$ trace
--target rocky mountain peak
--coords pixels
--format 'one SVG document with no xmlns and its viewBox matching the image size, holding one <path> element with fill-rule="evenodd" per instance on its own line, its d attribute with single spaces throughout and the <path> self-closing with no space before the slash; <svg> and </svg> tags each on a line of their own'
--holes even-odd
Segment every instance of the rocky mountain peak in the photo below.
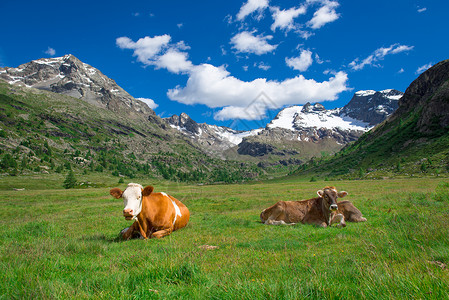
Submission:
<svg viewBox="0 0 449 300">
<path fill-rule="evenodd" d="M 340 113 L 359 120 L 369 123 L 371 127 L 383 121 L 398 108 L 398 100 L 402 97 L 403 93 L 397 90 L 391 89 L 381 91 L 365 90 L 356 92 L 348 104 L 343 107 Z"/>
<path fill-rule="evenodd" d="M 137 114 L 154 115 L 154 112 L 144 103 L 134 98 L 116 84 L 116 82 L 106 76 L 97 69 L 81 61 L 73 55 L 69 54 L 62 57 L 52 58 L 44 58 L 36 60 L 23 64 L 16 68 L 0 68 L 0 78 L 11 84 L 24 86 L 47 90 L 81 99 L 91 104 L 114 111 L 125 111 L 131 116 Z"/>
<path fill-rule="evenodd" d="M 185 113 L 181 113 L 178 117 L 178 115 L 174 115 L 166 119 L 167 122 L 174 127 L 180 130 L 187 131 L 188 133 L 196 135 L 200 133 L 200 128 L 199 124 L 194 121 L 194 120 L 190 118 L 190 116 Z"/>
<path fill-rule="evenodd" d="M 301 112 L 306 113 L 319 112 L 326 111 L 325 107 L 322 104 L 318 103 L 317 103 L 313 105 L 309 102 L 307 102 L 303 107 L 301 111 Z"/>
</svg>

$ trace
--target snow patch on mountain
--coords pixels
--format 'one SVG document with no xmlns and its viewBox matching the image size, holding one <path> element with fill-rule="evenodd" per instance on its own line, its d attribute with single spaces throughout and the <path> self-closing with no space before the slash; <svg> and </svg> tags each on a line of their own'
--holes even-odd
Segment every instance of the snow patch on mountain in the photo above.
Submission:
<svg viewBox="0 0 449 300">
<path fill-rule="evenodd" d="M 362 91 L 357 91 L 355 94 L 355 95 L 360 97 L 364 97 L 368 96 L 373 95 L 377 92 L 373 90 L 360 90 Z"/>
<path fill-rule="evenodd" d="M 333 129 L 338 128 L 342 130 L 358 130 L 367 131 L 372 127 L 367 123 L 350 117 L 345 115 L 340 115 L 340 109 L 328 110 L 322 109 L 320 104 L 317 104 L 310 110 L 310 103 L 305 106 L 292 106 L 284 109 L 266 126 L 269 128 L 282 128 L 294 131 L 303 128 L 318 128 Z"/>
</svg>

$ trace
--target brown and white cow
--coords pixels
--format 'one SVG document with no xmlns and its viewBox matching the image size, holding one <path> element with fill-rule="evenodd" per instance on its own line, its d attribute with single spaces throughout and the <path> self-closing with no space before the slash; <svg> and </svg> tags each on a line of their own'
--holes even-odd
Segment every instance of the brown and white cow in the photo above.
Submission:
<svg viewBox="0 0 449 300">
<path fill-rule="evenodd" d="M 298 223 L 309 224 L 314 224 L 322 227 L 326 227 L 335 224 L 339 227 L 347 226 L 344 220 L 354 222 L 361 222 L 366 221 L 366 218 L 362 217 L 362 213 L 349 201 L 345 201 L 337 202 L 337 197 L 344 198 L 348 193 L 344 191 L 338 192 L 335 187 L 326 187 L 322 190 L 318 190 L 317 193 L 319 197 L 311 199 L 298 201 L 280 201 L 261 212 L 260 216 L 262 223 L 269 225 L 279 225 L 286 224 L 290 225 Z"/>
<path fill-rule="evenodd" d="M 189 220 L 190 214 L 188 209 L 185 205 L 175 198 L 164 193 L 153 193 L 153 186 L 147 186 L 144 189 L 140 184 L 130 183 L 123 192 L 118 188 L 114 188 L 110 190 L 110 194 L 117 199 L 123 198 L 124 202 L 124 207 L 123 214 L 126 220 L 136 220 L 132 225 L 121 232 L 122 238 L 126 240 L 136 235 L 141 235 L 144 239 L 151 238 L 161 238 L 171 233 L 173 231 L 185 227 Z"/>
</svg>

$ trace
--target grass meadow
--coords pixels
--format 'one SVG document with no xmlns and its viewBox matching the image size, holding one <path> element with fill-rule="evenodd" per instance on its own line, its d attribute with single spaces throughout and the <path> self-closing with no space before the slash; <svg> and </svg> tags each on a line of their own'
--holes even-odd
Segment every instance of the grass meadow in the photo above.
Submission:
<svg viewBox="0 0 449 300">
<path fill-rule="evenodd" d="M 183 201 L 192 212 L 188 226 L 162 239 L 119 241 L 118 232 L 131 224 L 122 217 L 123 202 L 109 196 L 109 188 L 117 186 L 124 188 L 126 184 L 115 185 L 110 181 L 92 188 L 65 190 L 61 188 L 62 179 L 51 177 L 47 178 L 2 177 L 0 184 L 0 299 L 261 299 L 449 299 L 449 293 L 449 197 L 449 179 L 397 179 L 372 181 L 304 182 L 293 178 L 265 182 L 229 185 L 181 185 L 173 183 L 133 180 L 144 185 L 153 184 L 156 191 L 164 191 Z M 311 225 L 267 226 L 259 222 L 260 211 L 280 200 L 299 200 L 314 197 L 317 190 L 327 185 L 334 185 L 340 190 L 346 190 L 349 194 L 346 198 L 354 203 L 369 221 L 362 223 L 348 223 L 347 228 L 319 228 Z M 26 189 L 16 192 L 13 187 Z"/>
</svg>

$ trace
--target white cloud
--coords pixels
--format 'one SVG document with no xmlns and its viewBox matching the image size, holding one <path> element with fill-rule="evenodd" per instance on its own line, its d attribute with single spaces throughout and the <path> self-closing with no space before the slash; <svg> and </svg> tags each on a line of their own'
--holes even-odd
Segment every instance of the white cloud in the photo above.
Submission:
<svg viewBox="0 0 449 300">
<path fill-rule="evenodd" d="M 417 12 L 420 13 L 424 12 L 428 9 L 426 8 L 418 8 Z"/>
<path fill-rule="evenodd" d="M 303 39 L 308 40 L 308 38 L 309 38 L 314 35 L 314 33 L 309 31 L 303 30 L 298 29 L 297 31 L 296 29 L 296 33 L 298 33 Z"/>
<path fill-rule="evenodd" d="M 298 8 L 294 7 L 286 10 L 282 10 L 281 11 L 279 7 L 271 7 L 270 9 L 272 12 L 272 16 L 274 20 L 274 22 L 271 27 L 271 31 L 276 31 L 277 28 L 288 31 L 291 30 L 296 29 L 296 25 L 295 27 L 293 20 L 299 16 L 300 15 L 305 14 L 307 10 L 306 6 L 302 6 Z"/>
<path fill-rule="evenodd" d="M 323 71 L 324 76 L 325 75 L 330 75 L 328 74 L 335 75 L 338 73 L 338 72 L 334 70 L 330 69 L 325 69 L 327 70 Z"/>
<path fill-rule="evenodd" d="M 175 49 L 169 49 L 166 53 L 160 56 L 154 61 L 154 65 L 155 65 L 159 68 L 164 68 L 173 73 L 181 73 L 189 71 L 194 65 L 188 60 L 188 54 L 184 52 L 181 52 Z"/>
<path fill-rule="evenodd" d="M 220 46 L 221 51 L 222 55 L 223 56 L 227 55 L 227 52 L 223 44 L 222 46 Z"/>
<path fill-rule="evenodd" d="M 358 57 L 348 65 L 354 70 L 360 70 L 364 68 L 365 66 L 370 65 L 375 65 L 375 63 L 385 58 L 385 56 L 392 54 L 397 54 L 403 52 L 411 51 L 414 47 L 415 46 L 407 46 L 396 43 L 386 48 L 383 47 L 376 50 L 370 55 L 366 58 L 362 60 L 361 61 Z"/>
<path fill-rule="evenodd" d="M 138 61 L 146 65 L 153 65 L 159 68 L 164 68 L 173 73 L 184 73 L 190 70 L 194 66 L 188 59 L 188 54 L 179 50 L 188 50 L 190 48 L 182 41 L 175 44 L 170 44 L 171 39 L 170 35 L 165 34 L 165 35 L 160 36 L 140 38 L 136 43 L 127 37 L 121 37 L 116 39 L 117 46 L 122 49 L 129 49 L 134 50 L 133 56 L 136 56 Z"/>
<path fill-rule="evenodd" d="M 151 64 L 151 62 L 155 57 L 159 53 L 165 48 L 167 47 L 171 39 L 170 35 L 164 34 L 166 35 L 151 37 L 145 37 L 140 39 L 136 42 L 133 42 L 130 38 L 126 37 L 121 37 L 116 39 L 116 43 L 119 48 L 124 49 L 130 49 L 134 50 L 134 56 L 136 56 L 138 61 L 147 64 Z"/>
<path fill-rule="evenodd" d="M 244 19 L 249 15 L 256 11 L 259 13 L 258 17 L 260 20 L 263 11 L 269 6 L 268 2 L 270 2 L 267 0 L 248 0 L 240 9 L 237 15 L 237 19 L 238 21 L 242 21 Z"/>
<path fill-rule="evenodd" d="M 184 24 L 182 23 L 178 23 L 177 26 L 178 28 L 182 28 Z"/>
<path fill-rule="evenodd" d="M 286 58 L 285 60 L 287 65 L 291 68 L 295 70 L 298 70 L 302 72 L 306 71 L 312 64 L 313 62 L 312 56 L 312 52 L 309 50 L 302 50 L 302 51 L 299 57 Z"/>
<path fill-rule="evenodd" d="M 401 74 L 405 72 L 404 68 L 402 68 L 396 73 Z"/>
<path fill-rule="evenodd" d="M 260 35 L 254 36 L 255 31 L 251 32 L 245 31 L 240 33 L 239 33 L 232 37 L 230 42 L 233 46 L 231 47 L 235 49 L 239 52 L 247 53 L 251 53 L 259 55 L 265 54 L 274 51 L 278 45 L 272 45 L 267 42 L 267 40 L 270 40 L 274 37 L 270 35 L 266 36 Z"/>
<path fill-rule="evenodd" d="M 339 6 L 339 3 L 335 1 L 307 1 L 311 3 L 318 2 L 323 4 L 323 6 L 318 9 L 314 14 L 312 19 L 308 22 L 308 26 L 312 28 L 313 29 L 318 29 L 322 27 L 328 23 L 332 22 L 338 19 L 340 16 L 336 11 L 335 9 Z"/>
<path fill-rule="evenodd" d="M 258 68 L 266 71 L 270 69 L 271 67 L 271 66 L 264 63 L 265 62 L 260 62 L 258 63 L 254 63 L 254 67 L 257 67 Z"/>
<path fill-rule="evenodd" d="M 316 52 L 315 54 L 315 59 L 316 63 L 321 64 L 325 63 L 324 62 L 319 56 Z"/>
<path fill-rule="evenodd" d="M 149 107 L 154 110 L 155 109 L 160 105 L 156 104 L 154 100 L 147 98 L 136 98 L 136 99 L 141 101 L 148 105 L 148 107 Z"/>
<path fill-rule="evenodd" d="M 54 56 L 56 53 L 55 49 L 54 49 L 50 47 L 48 47 L 48 48 L 45 52 L 45 54 L 52 56 Z"/>
<path fill-rule="evenodd" d="M 167 95 L 172 100 L 189 105 L 202 104 L 212 108 L 224 108 L 214 115 L 216 120 L 225 120 L 235 118 L 253 120 L 263 118 L 267 109 L 274 109 L 288 105 L 337 99 L 338 94 L 347 90 L 347 74 L 343 72 L 338 72 L 327 81 L 319 82 L 312 79 L 307 79 L 301 75 L 281 81 L 270 80 L 259 78 L 252 81 L 243 81 L 231 75 L 224 66 L 218 67 L 208 64 L 202 64 L 192 68 L 189 78 L 185 87 L 178 86 L 168 91 Z M 267 95 L 267 99 L 259 97 L 262 93 Z"/>
<path fill-rule="evenodd" d="M 405 52 L 413 50 L 414 46 L 410 46 L 400 45 L 396 47 L 393 47 L 392 51 L 391 49 L 391 54 L 395 54 L 403 52 Z M 389 54 L 388 52 L 387 54 Z"/>
<path fill-rule="evenodd" d="M 416 74 L 420 74 L 422 73 L 433 66 L 433 63 L 429 63 L 424 65 L 420 67 L 419 67 L 415 73 Z"/>
</svg>

